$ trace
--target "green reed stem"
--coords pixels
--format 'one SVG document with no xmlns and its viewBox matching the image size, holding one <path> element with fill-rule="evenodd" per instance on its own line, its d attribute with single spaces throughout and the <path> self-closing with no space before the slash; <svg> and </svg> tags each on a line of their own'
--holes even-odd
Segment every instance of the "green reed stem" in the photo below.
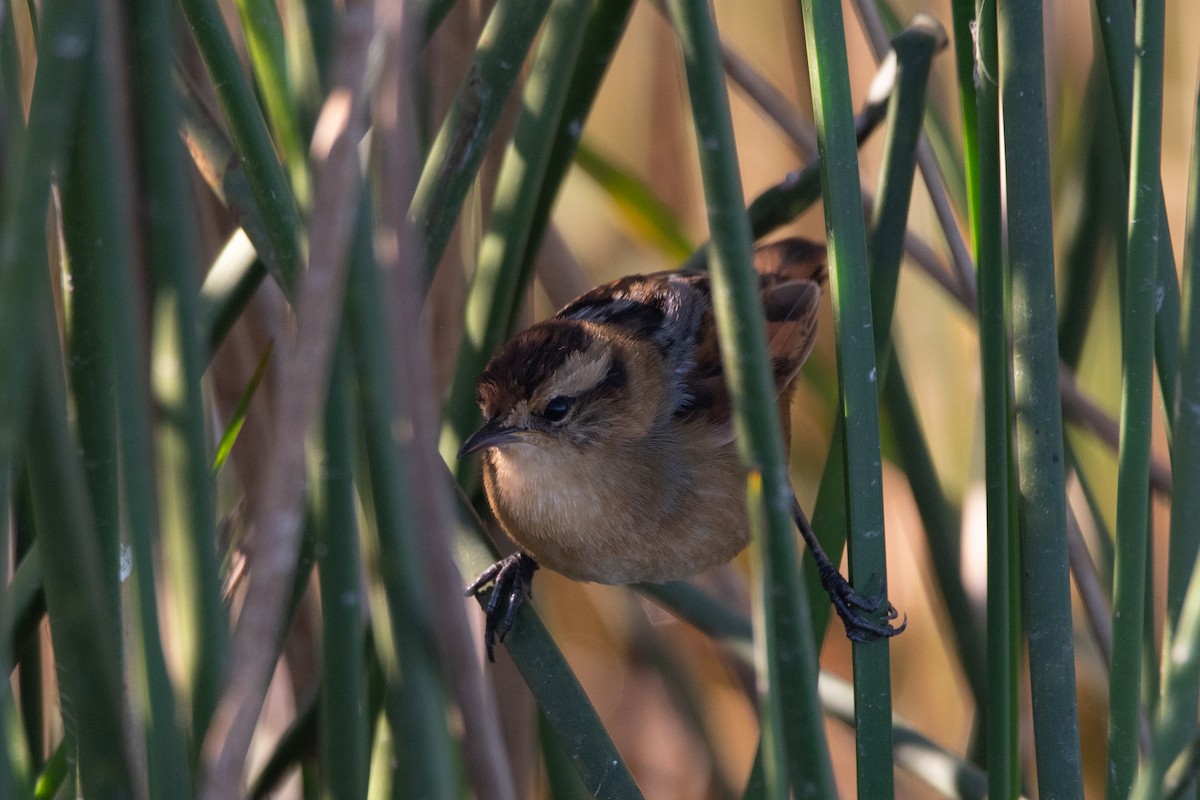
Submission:
<svg viewBox="0 0 1200 800">
<path fill-rule="evenodd" d="M 21 432 L 33 383 L 29 378 L 33 355 L 27 341 L 34 324 L 34 302 L 42 276 L 36 266 L 46 264 L 44 211 L 49 200 L 51 171 L 64 166 L 66 149 L 86 73 L 95 23 L 94 3 L 84 2 L 61 2 L 49 6 L 41 27 L 53 40 L 65 42 L 71 46 L 44 48 L 38 59 L 37 85 L 31 100 L 26 134 L 17 144 L 10 181 L 5 185 L 0 206 L 0 463 L 11 464 L 21 441 Z"/>
<path fill-rule="evenodd" d="M 846 422 L 842 444 L 846 467 L 848 538 L 851 577 L 857 591 L 869 596 L 887 588 L 877 398 L 877 368 L 867 264 L 866 235 L 862 215 L 844 30 L 840 4 L 827 0 L 801 0 L 822 172 L 822 184 L 831 269 L 831 282 L 842 406 Z M 890 798 L 893 794 L 893 772 L 875 765 L 892 761 L 889 643 L 885 640 L 854 644 L 853 655 L 856 699 L 858 792 L 860 798 Z"/>
<path fill-rule="evenodd" d="M 1044 49 L 1040 0 L 1005 0 L 998 5 L 999 74 L 1006 153 L 1009 257 L 1012 274 L 1013 335 L 1015 360 L 1020 367 L 1015 376 L 1021 539 L 1022 599 L 1028 642 L 1039 794 L 1043 797 L 1082 797 L 1082 772 L 1075 688 L 1074 655 L 1067 553 L 1061 404 L 1058 391 L 1058 359 L 1047 121 L 1045 116 Z"/>
<path fill-rule="evenodd" d="M 349 395 L 353 387 L 346 336 L 342 337 L 334 359 L 324 423 L 324 458 L 320 465 L 317 522 L 320 539 L 320 581 L 322 598 L 323 686 L 320 698 L 320 727 L 321 779 L 327 795 L 335 800 L 351 800 L 365 796 L 369 751 L 365 677 L 363 611 L 364 598 L 360 588 L 361 565 L 355 491 L 353 481 L 355 420 Z"/>
<path fill-rule="evenodd" d="M 988 699 L 986 729 L 989 796 L 1002 800 L 1016 797 L 1020 789 L 1018 712 L 1021 645 L 1016 517 L 1009 513 L 1016 493 L 1013 451 L 1012 377 L 1009 347 L 1010 317 L 1008 298 L 1009 280 L 1002 251 L 998 40 L 995 4 L 980 0 L 976 3 L 980 82 L 976 94 L 978 111 L 979 187 L 967 190 L 978 197 L 978 228 L 972 232 L 978 273 L 978 307 L 984 424 L 986 517 L 987 521 L 987 661 Z"/>
<path fill-rule="evenodd" d="M 1187 235 L 1183 260 L 1184 322 L 1181 352 L 1180 397 L 1172 455 L 1173 483 L 1167 598 L 1167 617 L 1163 641 L 1161 692 L 1156 708 L 1151 749 L 1138 772 L 1132 796 L 1140 800 L 1163 797 L 1166 779 L 1179 755 L 1190 745 L 1194 752 L 1199 728 L 1196 712 L 1200 699 L 1200 570 L 1195 569 L 1196 555 L 1200 550 L 1200 530 L 1193 522 L 1200 517 L 1200 494 L 1194 489 L 1200 482 L 1200 298 L 1200 115 L 1194 123 L 1187 216 Z M 1181 798 L 1195 797 L 1196 788 L 1194 776 L 1180 786 Z M 1200 111 L 1200 92 L 1195 105 Z"/>
<path fill-rule="evenodd" d="M 112 623 L 106 605 L 95 601 L 106 594 L 101 573 L 101 558 L 79 454 L 67 424 L 67 402 L 48 283 L 43 283 L 36 306 L 37 315 L 32 331 L 38 360 L 35 370 L 35 401 L 27 430 L 26 454 L 39 538 L 48 613 L 51 624 L 67 739 L 77 751 L 80 795 L 92 798 L 132 798 L 134 794 L 124 722 L 121 655 L 117 640 L 111 636 Z M 46 40 L 53 41 L 51 20 L 47 19 Z"/>
<path fill-rule="evenodd" d="M 191 186 L 186 177 L 186 156 L 178 137 L 163 135 L 163 131 L 179 130 L 181 116 L 171 70 L 175 57 L 172 47 L 175 19 L 169 6 L 155 0 L 132 0 L 129 7 L 133 35 L 131 55 L 138 164 L 143 192 L 143 242 L 155 280 L 155 355 L 180 366 L 173 379 L 155 382 L 156 401 L 167 410 L 160 450 L 163 459 L 161 516 L 167 523 L 162 530 L 178 532 L 178 542 L 173 542 L 183 553 L 184 572 L 176 572 L 170 580 L 179 592 L 181 611 L 188 619 L 184 627 L 194 632 L 193 658 L 189 664 L 193 742 L 201 743 L 217 701 L 228 642 L 227 616 L 221 605 L 213 537 L 215 528 L 202 382 L 206 362 L 199 335 L 195 248 L 190 227 L 178 221 L 192 218 Z"/>
<path fill-rule="evenodd" d="M 543 190 L 537 202 L 522 271 L 526 275 L 530 275 L 537 248 L 549 224 L 552 210 L 568 170 L 575 161 L 583 168 L 584 151 L 579 145 L 583 130 L 597 93 L 628 24 L 634 4 L 633 0 L 607 0 L 593 5 L 575 63 L 546 163 Z"/>
<path fill-rule="evenodd" d="M 1132 168 L 1130 172 L 1128 242 L 1122 347 L 1123 379 L 1117 503 L 1117 523 L 1113 613 L 1113 649 L 1110 679 L 1107 796 L 1112 800 L 1128 797 L 1137 767 L 1141 708 L 1142 646 L 1145 607 L 1149 512 L 1149 466 L 1152 419 L 1154 313 L 1160 206 L 1159 181 L 1162 99 L 1164 4 L 1159 0 L 1143 0 L 1137 5 Z"/>
<path fill-rule="evenodd" d="M 426 160 L 418 186 L 409 209 L 409 217 L 419 225 L 425 236 L 424 271 L 427 285 L 432 278 L 458 219 L 462 204 L 480 166 L 490 137 L 510 92 L 519 76 L 529 48 L 550 5 L 550 0 L 499 0 L 493 8 L 465 77 Z"/>
<path fill-rule="evenodd" d="M 766 632 L 767 673 L 758 675 L 769 695 L 765 708 L 783 709 L 780 727 L 763 726 L 763 752 L 776 763 L 765 764 L 769 796 L 786 795 L 787 777 L 802 796 L 829 797 L 834 787 L 816 694 L 816 651 L 798 568 L 791 511 L 792 491 L 786 469 L 757 280 L 750 262 L 752 244 L 750 226 L 745 213 L 729 108 L 715 27 L 704 0 L 674 0 L 669 5 L 676 35 L 683 52 L 709 217 L 710 234 L 709 263 L 722 360 L 732 395 L 735 429 L 743 464 L 751 471 L 761 471 L 767 538 L 753 545 L 759 557 L 758 609 L 774 615 L 757 629 Z"/>
<path fill-rule="evenodd" d="M 278 8 L 272 0 L 238 0 L 236 4 L 251 63 L 269 123 L 276 136 L 282 160 L 289 174 L 292 191 L 300 204 L 305 205 L 310 198 L 307 149 L 296 112 L 296 102 L 290 85 L 286 60 L 287 45 Z"/>
<path fill-rule="evenodd" d="M 115 640 L 128 639 L 132 707 L 143 719 L 150 792 L 156 796 L 178 796 L 192 785 L 183 740 L 175 718 L 176 697 L 166 668 L 159 623 L 154 546 L 158 526 L 148 385 L 145 367 L 147 350 L 139 322 L 147 317 L 134 279 L 132 187 L 136 165 L 124 157 L 117 143 L 128 140 L 112 113 L 105 63 L 110 36 L 98 37 L 93 71 L 81 108 L 81 131 L 70 181 L 64 187 L 64 225 L 74 271 L 72 309 L 93 308 L 87 317 L 73 320 L 72 339 L 82 335 L 102 344 L 94 355 L 104 363 L 101 386 L 74 385 L 76 404 L 81 409 L 97 390 L 103 394 L 100 417 L 90 421 L 105 431 L 104 451 L 89 453 L 85 444 L 86 470 L 111 462 L 112 478 L 92 487 L 92 501 L 101 547 L 101 574 L 109 584 L 114 607 L 118 609 L 120 548 L 129 546 L 134 568 L 132 629 L 123 637 L 119 610 L 113 620 Z M 103 517 L 109 507 L 117 517 L 109 521 Z M 85 442 L 91 437 L 81 425 L 81 436 Z M 121 543 L 122 522 L 128 539 Z M 73 373 L 80 360 L 72 357 Z M 110 30 L 105 19 L 100 31 Z"/>
<path fill-rule="evenodd" d="M 403 672 L 386 691 L 389 722 L 401 738 L 395 780 L 401 795 L 440 798 L 454 797 L 451 741 L 446 727 L 443 685 L 432 631 L 415 514 L 407 465 L 395 436 L 395 377 L 391 364 L 378 268 L 374 259 L 370 207 L 365 191 L 351 254 L 347 293 L 347 328 L 355 358 L 355 367 L 374 521 L 378 549 L 376 566 L 385 590 L 394 654 L 387 655 L 401 660 Z"/>
<path fill-rule="evenodd" d="M 271 247 L 270 255 L 264 254 L 264 261 L 274 277 L 289 295 L 297 286 L 302 264 L 299 234 L 300 226 L 292 192 L 277 156 L 261 111 L 248 82 L 217 4 L 211 0 L 181 0 L 181 5 L 210 76 L 239 156 L 240 166 L 244 171 Z"/>
<path fill-rule="evenodd" d="M 1127 178 L 1132 169 L 1133 153 L 1133 124 L 1135 56 L 1135 36 L 1134 5 L 1114 0 L 1096 0 L 1096 12 L 1102 38 L 1123 162 Z M 1174 398 L 1178 365 L 1180 301 L 1174 256 L 1160 181 L 1156 189 L 1158 195 L 1157 268 L 1156 292 L 1162 295 L 1155 308 L 1155 356 L 1159 386 L 1163 398 Z M 1168 441 L 1173 433 L 1174 407 L 1168 402 L 1166 413 Z"/>
</svg>

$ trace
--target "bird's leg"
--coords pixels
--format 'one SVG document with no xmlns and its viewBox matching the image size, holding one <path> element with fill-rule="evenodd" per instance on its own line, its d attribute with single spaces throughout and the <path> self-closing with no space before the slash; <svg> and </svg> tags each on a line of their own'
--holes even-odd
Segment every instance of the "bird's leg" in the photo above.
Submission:
<svg viewBox="0 0 1200 800">
<path fill-rule="evenodd" d="M 485 608 L 486 619 L 484 641 L 489 662 L 494 662 L 494 646 L 497 638 L 502 641 L 513 626 L 519 607 L 531 593 L 533 573 L 540 567 L 536 561 L 526 553 L 519 551 L 493 564 L 477 577 L 464 591 L 467 597 L 477 595 L 481 588 L 491 582 L 495 584 Z"/>
<path fill-rule="evenodd" d="M 830 598 L 835 609 L 844 622 L 847 637 L 853 641 L 861 642 L 894 636 L 906 629 L 907 617 L 896 627 L 887 622 L 878 622 L 868 616 L 880 610 L 886 602 L 884 589 L 874 596 L 866 597 L 857 592 L 841 574 L 823 549 L 798 502 L 793 497 L 793 516 L 804 540 L 816 562 L 821 583 Z M 887 606 L 887 620 L 896 620 L 899 614 L 889 601 Z"/>
</svg>

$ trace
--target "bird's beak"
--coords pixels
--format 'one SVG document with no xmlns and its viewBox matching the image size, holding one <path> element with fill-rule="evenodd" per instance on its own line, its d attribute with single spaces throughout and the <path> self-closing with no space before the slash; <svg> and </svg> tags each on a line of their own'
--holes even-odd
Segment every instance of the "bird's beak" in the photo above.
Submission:
<svg viewBox="0 0 1200 800">
<path fill-rule="evenodd" d="M 460 459 L 482 450 L 519 440 L 524 432 L 522 429 L 504 425 L 496 420 L 485 424 L 467 439 L 463 444 L 458 455 Z"/>
</svg>

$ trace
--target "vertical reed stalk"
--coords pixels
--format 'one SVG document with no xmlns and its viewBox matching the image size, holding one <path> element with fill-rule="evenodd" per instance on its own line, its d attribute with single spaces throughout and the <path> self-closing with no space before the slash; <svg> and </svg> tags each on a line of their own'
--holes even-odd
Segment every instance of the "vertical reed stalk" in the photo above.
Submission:
<svg viewBox="0 0 1200 800">
<path fill-rule="evenodd" d="M 758 612 L 775 614 L 758 627 L 774 640 L 765 644 L 767 674 L 758 676 L 767 689 L 767 723 L 775 723 L 769 709 L 785 710 L 781 726 L 765 725 L 763 753 L 786 761 L 764 764 L 769 797 L 786 793 L 786 778 L 804 796 L 826 797 L 833 793 L 833 781 L 816 698 L 817 660 L 809 613 L 798 570 L 791 513 L 792 491 L 784 461 L 780 426 L 766 347 L 766 337 L 757 279 L 750 262 L 752 239 L 744 204 L 728 102 L 715 27 L 705 0 L 674 0 L 669 5 L 676 36 L 683 53 L 708 210 L 710 234 L 709 264 L 724 372 L 728 379 L 734 407 L 734 424 L 743 465 L 752 472 L 761 471 L 767 538 L 754 544 L 760 562 L 755 573 L 764 579 L 756 585 Z"/>
<path fill-rule="evenodd" d="M 1117 506 L 1116 556 L 1113 601 L 1113 650 L 1110 675 L 1107 796 L 1112 800 L 1128 797 L 1137 770 L 1141 708 L 1142 652 L 1149 528 L 1149 468 L 1152 402 L 1154 314 L 1160 208 L 1159 181 L 1162 99 L 1164 3 L 1160 0 L 1143 0 L 1137 4 L 1134 73 L 1133 121 L 1128 224 L 1128 248 L 1122 344 L 1123 380 Z"/>
<path fill-rule="evenodd" d="M 1069 798 L 1082 796 L 1082 772 L 1075 688 L 1075 672 L 1067 550 L 1061 405 L 1058 389 L 1058 362 L 1048 141 L 1044 76 L 1044 52 L 1041 0 L 1001 0 L 997 6 L 998 54 L 1007 186 L 1009 263 L 1011 271 L 1018 469 L 1021 499 L 1020 512 L 1022 603 L 1028 643 L 1039 792 L 1042 797 Z"/>
<path fill-rule="evenodd" d="M 842 406 L 846 422 L 842 443 L 846 467 L 850 570 L 856 590 L 868 596 L 887 589 L 877 398 L 877 371 L 866 248 L 843 23 L 840 4 L 827 0 L 801 0 L 821 164 L 827 240 L 830 246 L 831 282 Z M 892 761 L 889 643 L 885 639 L 853 646 L 858 788 L 860 798 L 887 798 L 893 796 L 893 770 L 878 768 Z"/>
</svg>

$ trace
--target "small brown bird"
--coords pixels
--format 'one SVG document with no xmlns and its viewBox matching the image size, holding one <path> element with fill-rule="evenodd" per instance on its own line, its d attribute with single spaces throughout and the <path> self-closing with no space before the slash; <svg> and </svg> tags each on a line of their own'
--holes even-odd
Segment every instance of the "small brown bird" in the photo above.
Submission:
<svg viewBox="0 0 1200 800">
<path fill-rule="evenodd" d="M 493 580 L 497 585 L 487 606 L 486 645 L 491 658 L 496 635 L 505 636 L 540 564 L 574 579 L 608 584 L 675 581 L 728 561 L 748 544 L 745 479 L 734 440 L 731 404 L 720 357 L 707 273 L 662 272 L 623 278 L 582 295 L 551 318 L 527 329 L 500 348 L 479 379 L 477 396 L 486 423 L 463 444 L 460 457 L 483 450 L 483 477 L 488 500 L 503 529 L 520 549 L 491 567 L 466 589 L 469 596 Z M 821 289 L 826 280 L 825 247 L 802 239 L 789 239 L 757 248 L 754 257 L 768 330 L 768 345 L 786 438 L 794 382 L 814 343 Z M 870 617 L 883 606 L 883 594 L 868 599 L 855 592 L 823 551 L 797 503 L 793 505 L 797 523 L 818 564 L 821 579 L 852 640 L 892 636 L 905 629 Z M 898 616 L 888 604 L 888 620 Z"/>
</svg>

